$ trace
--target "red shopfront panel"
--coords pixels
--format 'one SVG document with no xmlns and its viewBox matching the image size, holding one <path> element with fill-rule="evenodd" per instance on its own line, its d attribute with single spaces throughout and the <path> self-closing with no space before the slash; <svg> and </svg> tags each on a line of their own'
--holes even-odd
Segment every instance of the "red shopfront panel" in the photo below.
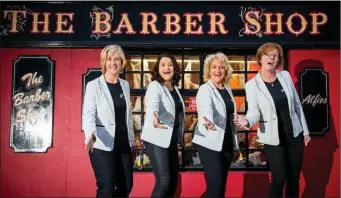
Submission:
<svg viewBox="0 0 341 198">
<path fill-rule="evenodd" d="M 69 130 L 69 119 L 71 91 L 69 88 L 71 81 L 70 65 L 71 61 L 71 49 L 65 49 L 61 50 L 55 49 L 0 49 L 0 61 L 1 65 L 0 69 L 1 103 L 1 152 L 1 196 L 26 197 L 64 197 L 67 193 L 65 188 L 68 162 L 68 142 L 70 141 Z M 14 150 L 9 146 L 10 138 L 11 91 L 12 81 L 12 62 L 18 58 L 18 55 L 49 55 L 55 62 L 55 81 L 54 112 L 53 135 L 53 148 L 49 148 L 47 153 L 14 153 Z"/>
<path fill-rule="evenodd" d="M 325 133 L 325 136 L 317 137 L 312 137 L 312 140 L 304 150 L 304 155 L 302 172 L 300 185 L 301 191 L 303 197 L 340 197 L 340 150 L 339 146 L 340 140 L 340 50 L 290 50 L 288 56 L 289 65 L 288 69 L 297 88 L 297 78 L 299 77 L 299 73 L 303 71 L 305 67 L 309 67 L 319 65 L 323 65 L 323 70 L 329 74 L 329 97 L 331 112 L 330 130 Z"/>
</svg>

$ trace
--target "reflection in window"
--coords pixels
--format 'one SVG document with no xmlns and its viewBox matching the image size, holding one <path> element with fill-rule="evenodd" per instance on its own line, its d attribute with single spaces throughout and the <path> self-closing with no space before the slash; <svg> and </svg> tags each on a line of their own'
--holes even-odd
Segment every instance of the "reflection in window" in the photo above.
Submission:
<svg viewBox="0 0 341 198">
<path fill-rule="evenodd" d="M 184 89 L 198 89 L 200 84 L 200 78 L 199 73 L 185 73 L 183 74 L 184 76 Z M 182 84 L 181 80 L 180 83 Z"/>
<path fill-rule="evenodd" d="M 190 132 L 188 133 L 184 133 L 184 146 L 187 147 L 193 147 L 192 140 L 194 135 L 195 134 Z"/>
<path fill-rule="evenodd" d="M 234 97 L 236 104 L 237 112 L 245 112 L 245 97 L 243 96 L 236 96 Z"/>
<path fill-rule="evenodd" d="M 139 56 L 127 56 L 126 59 L 126 71 L 141 71 L 141 57 Z"/>
<path fill-rule="evenodd" d="M 232 67 L 234 71 L 243 71 L 245 70 L 245 66 L 244 57 L 242 56 L 228 56 L 228 61 L 231 66 Z"/>
<path fill-rule="evenodd" d="M 200 71 L 200 61 L 199 56 L 184 56 L 184 63 L 185 67 L 184 71 Z"/>
<path fill-rule="evenodd" d="M 152 74 L 150 73 L 144 73 L 143 76 L 143 88 L 146 89 L 147 89 L 149 84 L 152 80 L 151 81 L 152 77 Z"/>
<path fill-rule="evenodd" d="M 245 135 L 245 133 L 239 133 L 237 134 L 237 138 L 238 142 L 237 140 L 239 148 L 247 148 L 246 140 Z"/>
<path fill-rule="evenodd" d="M 246 167 L 245 152 L 246 151 L 241 151 L 238 150 L 234 151 L 234 156 L 231 164 L 231 168 L 244 168 Z"/>
<path fill-rule="evenodd" d="M 134 132 L 138 132 L 142 130 L 141 123 L 141 115 L 139 114 L 133 114 L 133 122 Z"/>
<path fill-rule="evenodd" d="M 131 99 L 132 112 L 141 112 L 142 108 L 141 110 L 142 105 L 141 96 L 132 96 Z"/>
<path fill-rule="evenodd" d="M 185 115 L 185 130 L 195 130 L 195 128 L 197 124 L 198 120 L 198 116 L 196 114 L 194 115 Z"/>
<path fill-rule="evenodd" d="M 248 157 L 249 162 L 249 166 L 254 167 L 264 167 L 265 169 L 266 165 L 266 160 L 264 151 L 253 151 L 252 153 L 251 151 Z"/>
<path fill-rule="evenodd" d="M 136 152 L 136 156 L 134 162 L 134 169 L 135 167 L 139 169 L 146 168 L 151 168 L 150 161 L 150 160 L 147 153 L 145 151 L 142 155 L 142 152 Z"/>
<path fill-rule="evenodd" d="M 248 140 L 249 140 L 248 144 L 249 142 L 249 148 L 257 149 L 260 148 L 264 148 L 264 144 L 259 142 L 257 142 L 257 133 L 255 132 L 253 133 L 249 133 Z"/>
<path fill-rule="evenodd" d="M 245 79 L 244 74 L 232 74 L 232 77 L 229 82 L 229 86 L 233 89 L 241 89 L 245 87 Z"/>
<path fill-rule="evenodd" d="M 136 134 L 135 132 L 135 141 L 136 147 L 140 149 L 142 145 L 141 142 L 141 133 L 137 132 Z"/>
<path fill-rule="evenodd" d="M 257 62 L 256 56 L 248 56 L 247 59 L 247 70 L 250 71 L 259 71 L 261 67 L 260 66 Z"/>
<path fill-rule="evenodd" d="M 131 89 L 140 89 L 141 74 L 139 73 L 127 73 L 126 76 L 126 82 L 127 80 L 129 84 Z"/>
<path fill-rule="evenodd" d="M 183 150 L 183 164 L 185 168 L 202 168 L 202 165 L 197 150 L 193 149 Z"/>
</svg>

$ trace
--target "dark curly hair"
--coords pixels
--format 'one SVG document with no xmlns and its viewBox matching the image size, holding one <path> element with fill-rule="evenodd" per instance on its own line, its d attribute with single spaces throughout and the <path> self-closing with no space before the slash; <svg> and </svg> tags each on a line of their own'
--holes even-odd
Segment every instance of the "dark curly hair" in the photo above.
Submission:
<svg viewBox="0 0 341 198">
<path fill-rule="evenodd" d="M 153 67 L 152 80 L 155 80 L 159 82 L 159 83 L 163 83 L 164 81 L 164 80 L 161 76 L 159 72 L 159 68 L 160 60 L 164 57 L 170 58 L 173 64 L 174 68 L 174 74 L 172 78 L 171 83 L 174 86 L 178 86 L 179 82 L 181 78 L 181 69 L 177 63 L 175 57 L 172 55 L 168 53 L 164 53 L 160 55 L 159 56 L 156 62 Z"/>
</svg>

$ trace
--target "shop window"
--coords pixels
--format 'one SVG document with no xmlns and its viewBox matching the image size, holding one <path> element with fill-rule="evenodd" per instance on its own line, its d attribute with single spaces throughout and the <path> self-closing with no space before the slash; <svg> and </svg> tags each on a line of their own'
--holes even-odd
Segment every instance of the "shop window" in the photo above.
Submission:
<svg viewBox="0 0 341 198">
<path fill-rule="evenodd" d="M 195 170 L 204 171 L 196 147 L 192 142 L 193 136 L 198 120 L 196 105 L 196 95 L 199 87 L 203 82 L 203 63 L 206 53 L 201 51 L 197 53 L 186 54 L 186 52 L 178 53 L 174 53 L 178 64 L 181 68 L 182 73 L 181 80 L 178 87 L 185 103 L 185 129 L 183 146 L 178 144 L 179 165 L 180 171 Z M 136 145 L 133 155 L 134 171 L 151 171 L 151 167 L 147 149 L 144 146 L 141 141 L 141 132 L 145 118 L 145 93 L 151 80 L 152 74 L 152 70 L 159 53 L 151 54 L 145 54 L 139 51 L 140 55 L 127 55 L 127 63 L 124 76 L 129 83 L 131 87 L 133 118 Z M 234 155 L 230 170 L 241 170 L 245 171 L 250 170 L 259 170 L 261 171 L 268 170 L 264 153 L 264 147 L 256 141 L 256 137 L 257 124 L 247 131 L 242 128 L 238 128 L 237 139 L 239 150 L 234 151 Z M 234 71 L 229 84 L 234 94 L 234 98 L 236 102 L 236 111 L 243 116 L 247 111 L 247 107 L 245 95 L 245 83 L 257 74 L 260 67 L 257 63 L 255 56 L 245 55 L 232 55 L 228 56 L 229 62 Z"/>
</svg>

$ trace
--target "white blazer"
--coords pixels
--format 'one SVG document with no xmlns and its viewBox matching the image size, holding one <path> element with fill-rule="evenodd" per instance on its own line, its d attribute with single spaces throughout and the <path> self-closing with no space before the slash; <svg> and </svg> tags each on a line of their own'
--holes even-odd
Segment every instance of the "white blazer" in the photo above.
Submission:
<svg viewBox="0 0 341 198">
<path fill-rule="evenodd" d="M 234 116 L 227 117 L 226 112 L 226 106 L 224 101 L 219 92 L 210 79 L 205 84 L 201 85 L 198 91 L 196 98 L 196 102 L 198 114 L 198 124 L 197 124 L 192 142 L 207 148 L 218 152 L 222 150 L 222 146 L 225 133 L 226 123 L 226 119 L 229 119 L 232 129 L 234 147 L 238 148 L 237 136 L 236 134 L 237 130 L 233 121 Z M 215 126 L 216 130 L 217 131 L 207 130 L 205 126 L 205 121 L 202 116 L 206 116 Z M 232 99 L 234 105 L 234 109 L 236 113 L 236 107 L 234 98 L 231 89 L 226 84 L 225 88 L 229 93 Z"/>
<path fill-rule="evenodd" d="M 96 137 L 96 141 L 93 147 L 99 149 L 107 151 L 111 151 L 114 149 L 115 131 L 115 112 L 113 100 L 103 75 L 87 83 L 86 90 L 84 98 L 83 107 L 83 119 L 82 124 L 86 139 L 90 134 L 93 131 Z M 134 136 L 133 124 L 130 95 L 130 88 L 128 82 L 122 79 L 118 79 L 122 88 L 126 103 L 126 122 L 129 141 L 131 147 L 135 145 Z"/>
<path fill-rule="evenodd" d="M 247 115 L 244 117 L 248 120 L 250 127 L 259 121 L 259 125 L 257 133 L 258 138 L 258 142 L 271 145 L 279 145 L 278 126 L 278 120 L 275 105 L 273 99 L 264 82 L 259 72 L 256 76 L 246 83 L 245 87 L 246 93 L 246 97 L 248 105 Z M 276 76 L 283 88 L 288 100 L 290 115 L 293 127 L 294 137 L 296 137 L 303 131 L 303 135 L 309 135 L 309 132 L 301 103 L 289 73 L 286 71 L 282 71 L 276 70 Z"/>
<path fill-rule="evenodd" d="M 146 113 L 144 125 L 142 131 L 141 139 L 148 142 L 164 148 L 168 148 L 169 147 L 173 131 L 175 120 L 175 104 L 171 94 L 168 89 L 165 85 L 161 85 L 159 82 L 154 80 L 149 85 L 147 89 L 145 97 L 146 107 Z M 180 132 L 178 140 L 178 143 L 183 144 L 183 137 L 185 122 L 184 124 L 185 112 L 185 108 L 184 103 L 182 97 L 179 92 L 177 87 L 175 85 L 175 89 L 178 94 L 181 101 L 182 102 L 183 112 L 179 117 L 180 127 L 179 125 Z M 167 129 L 155 128 L 153 122 L 153 112 L 156 112 L 160 121 L 167 127 Z"/>
</svg>

